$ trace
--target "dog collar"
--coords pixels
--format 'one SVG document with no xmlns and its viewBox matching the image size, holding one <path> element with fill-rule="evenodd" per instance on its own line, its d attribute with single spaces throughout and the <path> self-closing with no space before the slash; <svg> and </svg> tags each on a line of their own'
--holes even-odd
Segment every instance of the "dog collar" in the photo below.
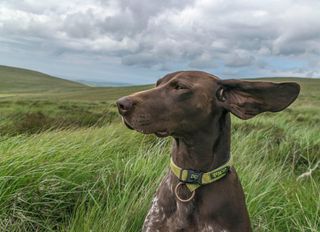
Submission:
<svg viewBox="0 0 320 232">
<path fill-rule="evenodd" d="M 188 188 L 191 192 L 195 191 L 198 188 L 203 185 L 209 184 L 214 182 L 226 176 L 230 168 L 231 164 L 231 160 L 229 157 L 229 159 L 226 163 L 219 167 L 215 169 L 208 172 L 202 172 L 197 170 L 187 169 L 183 169 L 179 167 L 176 165 L 171 157 L 170 163 L 170 167 L 173 174 L 183 183 L 185 183 Z"/>
</svg>

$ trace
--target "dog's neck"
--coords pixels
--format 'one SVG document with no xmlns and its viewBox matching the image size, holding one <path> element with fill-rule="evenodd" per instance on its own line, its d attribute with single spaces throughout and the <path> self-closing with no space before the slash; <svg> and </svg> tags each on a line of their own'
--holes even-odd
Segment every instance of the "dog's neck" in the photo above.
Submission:
<svg viewBox="0 0 320 232">
<path fill-rule="evenodd" d="M 228 161 L 230 154 L 230 113 L 224 113 L 218 117 L 218 116 L 212 120 L 210 125 L 203 129 L 193 133 L 187 137 L 183 138 L 175 138 L 173 143 L 172 156 L 174 162 L 180 167 L 184 169 L 190 169 L 199 170 L 205 172 L 209 171 L 218 167 L 222 165 Z"/>
</svg>

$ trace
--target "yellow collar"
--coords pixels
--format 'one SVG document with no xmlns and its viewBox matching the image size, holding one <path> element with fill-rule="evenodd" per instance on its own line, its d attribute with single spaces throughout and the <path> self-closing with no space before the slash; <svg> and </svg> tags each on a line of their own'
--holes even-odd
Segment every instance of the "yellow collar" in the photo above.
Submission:
<svg viewBox="0 0 320 232">
<path fill-rule="evenodd" d="M 231 164 L 231 159 L 229 159 L 226 163 L 219 167 L 211 171 L 207 172 L 203 172 L 195 170 L 189 169 L 183 169 L 179 167 L 176 165 L 171 156 L 170 166 L 171 170 L 175 176 L 177 176 L 180 181 L 186 184 L 186 185 L 191 192 L 192 192 L 198 188 L 202 185 L 208 184 L 216 181 L 226 176 L 230 168 Z"/>
</svg>

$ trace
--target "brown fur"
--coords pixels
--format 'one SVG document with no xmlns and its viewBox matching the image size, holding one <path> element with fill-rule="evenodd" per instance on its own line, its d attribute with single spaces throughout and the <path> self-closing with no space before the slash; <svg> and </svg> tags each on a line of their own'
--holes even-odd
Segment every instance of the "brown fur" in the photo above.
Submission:
<svg viewBox="0 0 320 232">
<path fill-rule="evenodd" d="M 248 119 L 260 113 L 267 111 L 276 112 L 282 110 L 291 104 L 297 97 L 300 89 L 299 85 L 295 83 L 284 83 L 256 82 L 237 80 L 222 80 L 208 73 L 195 71 L 171 73 L 160 79 L 155 88 L 145 91 L 136 93 L 118 100 L 117 105 L 126 125 L 130 128 L 146 134 L 154 133 L 160 137 L 172 136 L 174 141 L 171 155 L 175 163 L 183 169 L 192 169 L 206 172 L 223 165 L 230 157 L 230 112 L 242 119 Z M 142 231 L 236 231 L 242 232 L 251 231 L 250 221 L 245 203 L 245 196 L 235 169 L 231 168 L 229 174 L 220 180 L 210 184 L 203 186 L 196 190 L 195 198 L 191 201 L 186 203 L 180 202 L 174 194 L 174 188 L 180 180 L 170 171 L 165 176 L 158 189 L 150 210 L 147 216 Z M 191 194 L 186 188 L 180 194 L 187 198 Z"/>
</svg>

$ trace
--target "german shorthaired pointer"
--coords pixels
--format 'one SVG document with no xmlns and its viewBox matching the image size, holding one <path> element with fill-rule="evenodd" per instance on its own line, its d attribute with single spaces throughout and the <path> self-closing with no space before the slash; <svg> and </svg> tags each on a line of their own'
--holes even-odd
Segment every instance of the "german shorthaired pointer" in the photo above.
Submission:
<svg viewBox="0 0 320 232">
<path fill-rule="evenodd" d="M 250 223 L 243 190 L 235 169 L 229 164 L 230 154 L 230 112 L 241 119 L 249 119 L 262 112 L 278 112 L 289 106 L 299 94 L 300 88 L 298 84 L 289 82 L 281 83 L 235 80 L 222 80 L 208 73 L 197 71 L 182 71 L 169 74 L 158 80 L 156 87 L 149 90 L 136 93 L 119 99 L 117 105 L 124 122 L 130 129 L 134 129 L 145 134 L 153 133 L 160 137 L 172 136 L 174 140 L 171 156 L 171 168 L 166 175 L 160 185 L 153 200 L 151 208 L 146 217 L 142 230 L 154 232 L 183 231 L 219 231 L 242 232 L 251 231 Z"/>
</svg>

